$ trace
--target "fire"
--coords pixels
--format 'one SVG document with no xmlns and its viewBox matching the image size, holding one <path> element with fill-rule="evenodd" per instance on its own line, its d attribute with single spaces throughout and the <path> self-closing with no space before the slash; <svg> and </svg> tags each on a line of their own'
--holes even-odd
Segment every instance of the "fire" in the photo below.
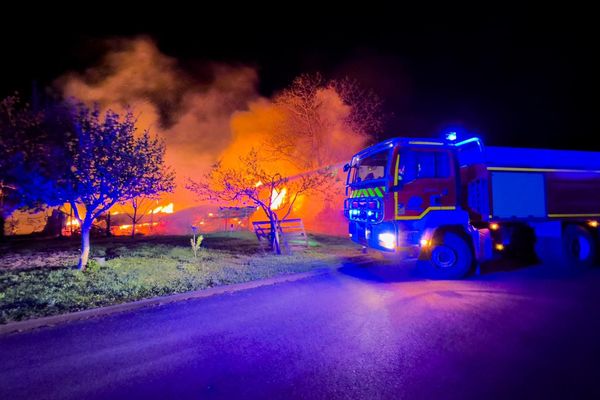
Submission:
<svg viewBox="0 0 600 400">
<path fill-rule="evenodd" d="M 66 226 L 79 226 L 80 224 L 78 220 L 76 219 L 70 219 L 66 222 Z"/>
<path fill-rule="evenodd" d="M 156 222 L 151 222 L 153 223 L 144 223 L 136 224 L 136 229 L 139 228 L 141 228 L 153 226 L 156 226 L 160 223 Z M 120 226 L 118 228 L 121 230 L 125 230 L 132 229 L 132 224 L 126 224 L 122 225 L 118 225 Z"/>
<path fill-rule="evenodd" d="M 275 189 L 273 189 L 273 191 L 271 199 L 271 210 L 275 210 L 279 209 L 282 205 L 284 201 L 286 196 L 287 190 L 286 188 L 282 188 L 280 192 Z"/>
<path fill-rule="evenodd" d="M 159 213 L 163 213 L 172 214 L 174 211 L 174 204 L 172 203 L 167 204 L 169 205 L 163 206 L 159 206 L 153 210 L 152 211 L 151 213 L 154 214 Z"/>
</svg>

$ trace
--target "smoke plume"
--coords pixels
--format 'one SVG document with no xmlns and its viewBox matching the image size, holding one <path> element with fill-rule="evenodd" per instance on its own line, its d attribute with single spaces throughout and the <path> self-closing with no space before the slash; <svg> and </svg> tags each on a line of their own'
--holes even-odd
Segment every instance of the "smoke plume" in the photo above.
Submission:
<svg viewBox="0 0 600 400">
<path fill-rule="evenodd" d="M 185 70 L 177 60 L 162 53 L 150 38 L 141 37 L 133 39 L 117 39 L 110 42 L 109 50 L 100 64 L 78 73 L 67 73 L 55 82 L 65 96 L 71 96 L 88 103 L 97 103 L 103 108 L 110 108 L 118 112 L 131 105 L 138 118 L 138 129 L 148 129 L 166 140 L 166 162 L 175 169 L 177 176 L 177 188 L 175 193 L 165 196 L 161 203 L 175 202 L 175 211 L 196 205 L 194 195 L 185 188 L 187 178 L 198 178 L 205 174 L 215 161 L 220 160 L 226 165 L 237 165 L 240 156 L 248 153 L 251 148 L 262 150 L 268 142 L 282 134 L 282 127 L 302 135 L 305 130 L 301 121 L 296 121 L 285 105 L 285 90 L 271 99 L 260 97 L 257 91 L 258 76 L 255 68 L 212 63 L 203 66 L 203 71 Z M 332 87 L 317 88 L 318 120 L 324 122 L 317 142 L 312 142 L 313 148 L 304 147 L 300 140 L 295 148 L 297 157 L 303 154 L 318 154 L 319 162 L 326 165 L 346 160 L 366 143 L 364 132 L 357 132 L 347 122 L 351 110 Z M 292 175 L 302 171 L 291 162 L 282 162 L 275 166 L 282 174 Z M 318 205 L 304 211 L 305 215 L 317 215 L 323 207 L 324 201 L 305 202 L 300 198 L 298 203 Z M 330 206 L 337 213 L 341 212 L 337 203 Z"/>
<path fill-rule="evenodd" d="M 232 136 L 230 125 L 232 115 L 240 111 L 247 110 L 250 103 L 257 99 L 257 74 L 253 68 L 229 66 L 215 63 L 207 66 L 208 74 L 204 70 L 201 75 L 209 75 L 205 81 L 199 81 L 192 76 L 193 71 L 183 71 L 176 60 L 160 52 L 155 43 L 148 38 L 114 40 L 109 51 L 99 65 L 91 67 L 83 73 L 68 73 L 57 80 L 56 84 L 65 96 L 71 96 L 89 103 L 97 103 L 103 108 L 111 108 L 116 111 L 122 111 L 125 106 L 131 106 L 138 118 L 138 129 L 147 129 L 165 139 L 167 147 L 166 161 L 177 172 L 177 188 L 172 198 L 180 209 L 194 203 L 193 195 L 185 189 L 186 177 L 196 177 L 205 172 L 208 167 L 217 160 L 231 142 Z"/>
</svg>

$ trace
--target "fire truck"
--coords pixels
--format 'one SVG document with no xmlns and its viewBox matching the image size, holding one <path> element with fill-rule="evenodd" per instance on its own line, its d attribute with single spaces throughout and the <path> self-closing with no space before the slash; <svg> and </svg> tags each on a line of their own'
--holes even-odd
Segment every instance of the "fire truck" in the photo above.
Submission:
<svg viewBox="0 0 600 400">
<path fill-rule="evenodd" d="M 349 237 L 366 248 L 417 258 L 425 273 L 432 278 L 453 279 L 465 277 L 484 261 L 497 258 L 503 254 L 568 265 L 588 266 L 598 263 L 600 204 L 600 152 L 499 147 L 485 147 L 481 139 L 474 137 L 459 142 L 452 133 L 443 139 L 394 138 L 369 147 L 356 154 L 344 168 L 347 174 L 344 214 L 349 222 Z"/>
</svg>

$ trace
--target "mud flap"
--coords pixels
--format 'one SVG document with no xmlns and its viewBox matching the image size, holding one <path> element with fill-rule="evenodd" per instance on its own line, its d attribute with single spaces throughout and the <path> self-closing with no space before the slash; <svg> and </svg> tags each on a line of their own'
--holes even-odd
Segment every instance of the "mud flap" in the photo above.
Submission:
<svg viewBox="0 0 600 400">
<path fill-rule="evenodd" d="M 475 259 L 478 264 L 487 261 L 491 259 L 493 255 L 493 243 L 490 230 L 486 228 L 484 229 L 479 229 L 475 231 L 474 241 Z"/>
</svg>

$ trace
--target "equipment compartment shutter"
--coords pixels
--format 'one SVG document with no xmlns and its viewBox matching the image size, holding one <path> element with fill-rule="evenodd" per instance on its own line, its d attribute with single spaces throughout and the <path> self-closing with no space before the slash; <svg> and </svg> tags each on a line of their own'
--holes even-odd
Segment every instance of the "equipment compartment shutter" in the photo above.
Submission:
<svg viewBox="0 0 600 400">
<path fill-rule="evenodd" d="M 543 174 L 539 173 L 519 172 L 494 172 L 492 175 L 492 202 L 493 210 L 492 215 L 496 218 L 515 218 L 546 217 L 545 187 Z"/>
</svg>

